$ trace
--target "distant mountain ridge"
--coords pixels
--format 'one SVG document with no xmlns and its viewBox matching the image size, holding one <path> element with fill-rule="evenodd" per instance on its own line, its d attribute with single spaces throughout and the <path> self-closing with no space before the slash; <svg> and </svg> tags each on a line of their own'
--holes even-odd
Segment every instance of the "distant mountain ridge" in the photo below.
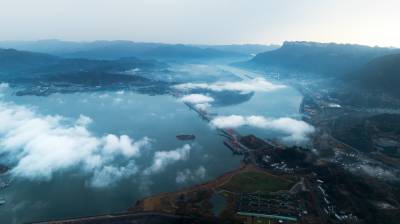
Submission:
<svg viewBox="0 0 400 224">
<path fill-rule="evenodd" d="M 142 67 L 151 64 L 151 62 L 134 58 L 123 58 L 116 60 L 100 60 L 76 58 L 63 58 L 48 54 L 25 51 L 20 51 L 13 49 L 0 49 L 0 72 L 6 72 L 10 73 L 21 72 L 37 73 L 38 72 L 66 72 L 73 71 L 106 69 L 110 70 L 115 69 L 131 69 L 133 65 L 138 65 L 138 67 Z"/>
<path fill-rule="evenodd" d="M 150 59 L 209 59 L 231 57 L 242 57 L 251 55 L 247 52 L 258 53 L 270 49 L 262 45 L 220 45 L 216 46 L 210 45 L 191 45 L 175 44 L 153 43 L 146 43 L 118 40 L 112 41 L 77 42 L 54 40 L 42 40 L 40 41 L 6 41 L 0 42 L 0 48 L 13 48 L 19 50 L 51 54 L 68 58 L 77 58 L 98 59 L 113 60 L 124 57 L 134 57 Z"/>
<path fill-rule="evenodd" d="M 70 77 L 73 74 L 90 74 L 88 73 L 116 74 L 135 69 L 146 70 L 166 68 L 165 64 L 152 60 L 143 60 L 135 58 L 122 58 L 115 60 L 104 60 L 82 59 L 78 58 L 74 59 L 67 59 L 47 54 L 24 51 L 19 51 L 12 49 L 0 49 L 0 78 L 4 81 L 21 80 L 23 79 L 36 80 L 40 78 L 63 74 Z"/>
<path fill-rule="evenodd" d="M 211 48 L 210 47 L 206 48 L 201 48 L 193 46 L 190 46 L 179 44 L 175 45 L 171 45 L 161 46 L 158 47 L 143 53 L 140 57 L 149 58 L 178 58 L 176 59 L 183 58 L 207 58 L 230 57 L 237 57 L 244 56 L 240 53 L 228 51 L 224 51 Z"/>
<path fill-rule="evenodd" d="M 0 82 L 6 82 L 13 86 L 19 86 L 16 95 L 31 95 L 46 96 L 55 93 L 69 93 L 87 91 L 116 90 L 127 89 L 144 93 L 153 94 L 165 94 L 169 87 L 169 83 L 157 80 L 148 75 L 158 71 L 166 69 L 167 65 L 154 60 L 146 60 L 134 58 L 122 58 L 114 60 L 100 60 L 76 58 L 64 58 L 46 54 L 23 51 L 19 51 L 12 49 L 0 49 Z"/>
<path fill-rule="evenodd" d="M 334 76 L 347 73 L 356 70 L 371 60 L 378 57 L 399 52 L 399 49 L 375 47 L 349 44 L 323 43 L 299 41 L 293 42 L 284 42 L 281 48 L 271 51 L 258 54 L 251 60 L 241 65 L 259 68 L 277 68 L 295 72 L 316 74 L 326 76 Z"/>
<path fill-rule="evenodd" d="M 27 41 L 0 41 L 0 48 L 11 48 L 22 51 L 27 51 L 50 54 L 61 56 L 61 55 L 72 54 L 72 53 L 90 51 L 96 49 L 102 49 L 106 50 L 113 49 L 116 51 L 138 51 L 138 52 L 157 47 L 163 44 L 153 43 L 143 43 L 127 41 L 120 40 L 110 41 L 103 41 L 83 42 L 65 41 L 54 39 L 48 39 L 50 40 Z"/>
<path fill-rule="evenodd" d="M 204 48 L 208 48 L 225 51 L 234 52 L 249 55 L 255 55 L 261 53 L 278 49 L 281 45 L 270 44 L 272 45 L 251 44 L 240 44 L 242 45 L 236 44 L 233 44 L 229 45 L 195 45 Z"/>
</svg>

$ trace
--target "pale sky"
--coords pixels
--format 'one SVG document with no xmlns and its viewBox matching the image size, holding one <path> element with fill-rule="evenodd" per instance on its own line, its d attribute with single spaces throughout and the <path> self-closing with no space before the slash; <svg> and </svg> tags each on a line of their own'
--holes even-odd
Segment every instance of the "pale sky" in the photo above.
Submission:
<svg viewBox="0 0 400 224">
<path fill-rule="evenodd" d="M 208 44 L 255 43 L 267 44 L 274 43 L 281 43 L 286 40 L 302 40 L 324 42 L 355 43 L 370 45 L 389 46 L 400 47 L 400 0 L 394 0 L 0 0 L 0 40 L 21 40 L 56 39 L 80 41 L 103 40 L 127 40 L 149 42 Z"/>
</svg>

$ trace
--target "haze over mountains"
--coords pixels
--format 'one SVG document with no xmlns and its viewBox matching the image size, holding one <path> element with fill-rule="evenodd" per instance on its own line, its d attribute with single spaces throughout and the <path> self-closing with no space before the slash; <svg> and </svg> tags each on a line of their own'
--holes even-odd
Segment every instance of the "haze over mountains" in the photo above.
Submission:
<svg viewBox="0 0 400 224">
<path fill-rule="evenodd" d="M 12 49 L 0 49 L 0 77 L 2 82 L 6 82 L 14 86 L 20 86 L 21 88 L 16 95 L 48 95 L 52 93 L 59 92 L 96 91 L 101 90 L 119 88 L 119 89 L 132 88 L 141 88 L 141 92 L 150 91 L 156 93 L 165 91 L 165 83 L 143 75 L 166 68 L 166 64 L 153 60 L 138 59 L 133 57 L 110 60 L 102 60 L 79 58 L 64 58 L 48 54 L 24 51 L 20 51 Z"/>
<path fill-rule="evenodd" d="M 0 223 L 103 224 L 234 224 L 273 223 L 304 224 L 400 224 L 400 28 L 400 0 L 280 0 L 116 0 L 0 0 L 0 110 Z"/>
<path fill-rule="evenodd" d="M 140 60 L 133 57 L 125 58 L 120 58 L 116 60 L 100 60 L 81 58 L 72 59 L 68 58 L 64 58 L 48 54 L 25 51 L 20 51 L 12 49 L 0 49 L 0 72 L 30 72 L 66 72 L 76 70 L 85 70 L 104 69 L 106 68 L 110 70 L 119 70 L 115 67 L 118 67 L 122 70 L 131 69 L 137 67 L 144 67 L 157 63 L 153 60 Z"/>
<path fill-rule="evenodd" d="M 244 57 L 278 48 L 278 45 L 214 45 L 189 45 L 175 44 L 153 43 L 143 43 L 128 41 L 105 41 L 83 42 L 74 42 L 55 40 L 42 40 L 38 41 L 6 41 L 0 42 L 0 48 L 12 48 L 17 50 L 30 51 L 51 54 L 64 57 L 73 58 L 107 59 L 110 60 L 125 57 L 155 58 L 160 59 L 208 59 L 226 57 Z"/>
<path fill-rule="evenodd" d="M 258 55 L 248 62 L 248 65 L 260 68 L 273 67 L 304 73 L 310 73 L 327 76 L 339 75 L 357 69 L 372 59 L 389 54 L 400 53 L 400 49 L 374 47 L 346 44 L 326 43 L 306 42 L 284 42 L 283 46 L 276 50 L 258 54 Z"/>
<path fill-rule="evenodd" d="M 200 142 L 209 126 L 223 130 L 245 128 L 262 135 L 269 131 L 283 133 L 278 149 L 270 143 L 259 140 L 254 135 L 242 138 L 249 141 L 254 155 L 243 159 L 247 163 L 292 175 L 299 166 L 302 178 L 306 169 L 328 178 L 322 179 L 331 186 L 328 208 L 334 208 L 333 203 L 341 211 L 363 217 L 371 211 L 381 214 L 381 210 L 374 207 L 369 190 L 361 193 L 359 197 L 346 190 L 361 188 L 353 183 L 354 178 L 348 177 L 349 182 L 344 184 L 327 181 L 338 180 L 336 174 L 322 175 L 318 173 L 321 169 L 312 165 L 320 158 L 330 163 L 325 167 L 334 170 L 350 167 L 366 167 L 366 183 L 371 183 L 371 177 L 378 177 L 375 167 L 369 170 L 369 158 L 375 166 L 375 155 L 380 154 L 379 164 L 386 163 L 381 169 L 388 173 L 387 177 L 395 176 L 386 164 L 399 164 L 400 158 L 398 125 L 400 120 L 398 114 L 386 115 L 386 111 L 396 111 L 400 104 L 399 80 L 400 70 L 400 49 L 329 43 L 301 42 L 285 42 L 282 47 L 257 45 L 234 45 L 212 46 L 177 45 L 154 43 L 135 43 L 127 41 L 103 41 L 87 43 L 52 41 L 32 42 L 3 42 L 0 49 L 0 76 L 2 88 L 13 90 L 9 97 L 16 99 L 33 99 L 53 105 L 63 105 L 59 111 L 68 110 L 72 103 L 79 114 L 83 114 L 80 107 L 90 108 L 100 106 L 91 116 L 113 109 L 101 119 L 118 118 L 105 125 L 107 129 L 116 127 L 121 121 L 121 130 L 129 130 L 148 125 L 150 120 L 161 118 L 150 125 L 150 134 L 154 133 L 154 126 L 161 124 L 163 119 L 171 119 L 156 140 L 166 138 L 161 147 L 174 140 L 173 127 L 182 118 L 177 109 L 182 102 L 199 113 L 202 118 L 209 123 L 201 132 L 195 133 Z M 189 159 L 189 151 L 199 151 L 194 146 L 186 144 L 171 151 L 154 151 L 154 165 L 139 167 L 145 176 L 156 170 L 169 170 L 165 166 Z M 132 168 L 128 167 L 104 177 L 113 183 L 136 174 L 124 174 Z M 286 141 L 311 143 L 314 150 L 290 148 L 282 150 Z M 125 134 L 124 137 L 111 137 L 115 144 L 130 148 L 131 140 Z M 16 109 L 7 114 L 10 125 L 21 120 Z M 226 144 L 232 140 L 228 131 L 219 136 L 228 136 L 223 143 L 235 153 L 234 144 Z M 385 200 L 397 197 L 375 195 L 374 200 Z M 221 144 L 204 147 L 218 153 Z M 373 190 L 381 189 L 386 186 L 377 179 L 373 183 L 378 185 Z M 124 107 L 129 118 L 125 119 L 118 114 Z M 316 181 L 312 189 L 328 186 Z M 299 153 L 288 156 L 280 155 L 278 151 Z M 195 120 L 191 116 L 182 122 L 189 125 Z M 374 215 L 366 218 L 371 223 L 377 223 Z M 280 73 L 281 81 L 268 74 Z M 220 158 L 231 159 L 227 156 L 218 156 L 216 164 L 221 163 Z M 325 201 L 321 200 L 314 208 L 324 206 Z M 143 105 L 150 105 L 150 110 L 140 110 Z M 191 173 L 196 171 L 183 171 L 192 180 Z M 81 122 L 89 124 L 92 120 L 88 117 Z M 22 122 L 28 122 L 38 116 L 32 116 Z M 348 170 L 350 174 L 365 172 Z M 235 68 L 229 65 L 241 66 L 247 69 Z M 383 191 L 398 193 L 398 189 Z M 259 187 L 263 179 L 253 185 Z M 192 158 L 203 158 L 200 153 Z M 167 162 L 161 162 L 161 156 L 165 157 Z M 183 113 L 193 113 L 182 108 Z M 344 186 L 346 191 L 336 191 Z M 381 219 L 391 220 L 390 215 Z M 264 160 L 275 156 L 276 160 Z M 395 206 L 399 203 L 387 200 Z M 63 99 L 71 100 L 65 105 Z M 290 110 L 283 112 L 288 105 Z M 135 120 L 139 123 L 130 126 Z M 313 158 L 306 162 L 305 157 Z M 351 206 L 358 203 L 364 206 Z M 169 105 L 171 110 L 165 113 Z M 71 147 L 71 154 L 76 154 Z M 182 172 L 178 170 L 171 175 Z M 4 103 L 3 110 L 8 108 Z M 48 146 L 49 152 L 54 149 Z M 15 128 L 11 125 L 11 133 Z M 238 191 L 237 196 L 244 192 Z"/>
<path fill-rule="evenodd" d="M 273 70 L 281 72 L 281 78 L 295 73 L 303 78 L 309 79 L 318 78 L 331 79 L 344 85 L 346 91 L 356 92 L 359 90 L 369 91 L 374 90 L 383 92 L 396 97 L 400 96 L 398 85 L 400 82 L 400 49 L 394 48 L 390 48 L 372 47 L 359 45 L 328 43 L 304 42 L 285 42 L 281 48 L 274 50 L 258 54 L 252 59 L 246 62 L 236 64 L 245 67 L 264 71 Z"/>
<path fill-rule="evenodd" d="M 156 61 L 174 62 L 179 61 L 199 61 L 217 60 L 225 58 L 233 58 L 238 61 L 251 57 L 249 61 L 238 63 L 236 65 L 259 70 L 272 70 L 281 71 L 284 78 L 286 74 L 299 74 L 303 77 L 310 78 L 316 77 L 333 79 L 354 89 L 383 91 L 390 95 L 398 97 L 400 93 L 397 87 L 399 82 L 400 50 L 393 48 L 370 47 L 359 45 L 328 43 L 304 42 L 284 42 L 282 47 L 262 45 L 230 45 L 204 46 L 184 45 L 180 44 L 176 45 L 157 43 L 137 43 L 129 41 L 106 41 L 84 42 L 73 42 L 54 40 L 45 40 L 41 41 L 16 41 L 0 42 L 0 47 L 17 49 L 0 49 L 0 73 L 7 73 L 20 74 L 25 71 L 30 71 L 31 78 L 36 74 L 57 75 L 78 72 L 82 75 L 90 73 L 116 73 L 136 69 L 165 69 L 167 65 Z M 252 59 L 251 55 L 255 55 Z"/>
</svg>

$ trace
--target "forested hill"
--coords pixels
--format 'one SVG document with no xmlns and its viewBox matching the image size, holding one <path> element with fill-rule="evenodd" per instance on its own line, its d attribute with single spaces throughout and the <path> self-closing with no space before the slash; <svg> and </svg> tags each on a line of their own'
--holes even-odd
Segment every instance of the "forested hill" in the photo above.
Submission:
<svg viewBox="0 0 400 224">
<path fill-rule="evenodd" d="M 364 90 L 380 92 L 389 94 L 396 97 L 400 97 L 400 54 L 393 54 L 373 59 L 365 65 L 353 72 L 348 74 L 341 77 L 343 81 L 348 82 L 349 88 L 360 88 Z"/>
</svg>

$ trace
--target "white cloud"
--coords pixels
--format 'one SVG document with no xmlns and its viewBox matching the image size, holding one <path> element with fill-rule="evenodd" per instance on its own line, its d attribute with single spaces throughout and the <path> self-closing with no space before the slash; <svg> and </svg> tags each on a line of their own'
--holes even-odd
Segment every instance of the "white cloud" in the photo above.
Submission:
<svg viewBox="0 0 400 224">
<path fill-rule="evenodd" d="M 189 155 L 192 147 L 188 144 L 186 144 L 182 147 L 171 151 L 157 151 L 154 156 L 152 165 L 146 169 L 142 172 L 146 175 L 147 175 L 160 172 L 164 169 L 169 165 L 178 161 L 188 160 Z"/>
<path fill-rule="evenodd" d="M 236 115 L 232 115 L 230 116 L 219 116 L 212 120 L 211 123 L 214 127 L 221 128 L 235 128 L 246 125 L 256 127 L 256 128 L 267 129 L 276 131 L 281 132 L 287 135 L 284 140 L 290 141 L 294 141 L 299 142 L 307 140 L 308 135 L 314 132 L 314 127 L 303 121 L 297 120 L 291 118 L 285 117 L 276 119 L 272 119 L 266 118 L 262 116 L 247 116 L 247 117 Z"/>
<path fill-rule="evenodd" d="M 98 95 L 98 98 L 102 99 L 110 97 L 110 95 L 106 93 L 104 94 Z"/>
<path fill-rule="evenodd" d="M 0 83 L 0 98 L 4 96 L 4 92 L 9 88 L 9 84 L 7 83 Z"/>
<path fill-rule="evenodd" d="M 188 169 L 187 169 L 183 171 L 179 171 L 177 174 L 176 179 L 176 183 L 181 184 L 187 182 L 187 181 L 190 177 L 191 171 Z"/>
<path fill-rule="evenodd" d="M 119 151 L 126 157 L 139 156 L 140 150 L 142 148 L 150 144 L 150 139 L 146 137 L 136 142 L 132 141 L 129 136 L 125 135 L 121 135 L 120 137 L 110 134 L 104 137 L 103 136 L 104 145 L 104 149 L 106 153 L 113 154 Z"/>
<path fill-rule="evenodd" d="M 89 178 L 88 185 L 95 187 L 104 187 L 115 183 L 119 180 L 136 174 L 140 171 L 135 159 L 139 157 L 143 149 L 149 147 L 151 142 L 149 138 L 145 137 L 136 141 L 125 135 L 118 136 L 113 134 L 102 136 L 96 136 L 89 131 L 88 126 L 94 121 L 89 117 L 80 114 L 78 119 L 74 120 L 60 116 L 45 116 L 28 107 L 0 101 L 0 153 L 5 156 L 12 163 L 11 173 L 14 177 L 25 178 L 32 180 L 50 180 L 55 173 L 75 169 Z M 149 174 L 160 172 L 167 166 L 175 162 L 188 159 L 191 148 L 189 144 L 172 151 L 156 151 L 152 163 L 143 173 Z M 0 84 L 0 94 L 8 90 L 8 84 Z"/>
<path fill-rule="evenodd" d="M 138 168 L 136 167 L 135 163 L 131 161 L 128 165 L 121 167 L 117 167 L 108 165 L 103 167 L 100 169 L 95 170 L 92 180 L 90 183 L 91 186 L 98 187 L 105 187 L 111 185 L 117 181 L 121 179 L 126 178 L 138 172 Z"/>
<path fill-rule="evenodd" d="M 197 104 L 210 103 L 214 101 L 214 98 L 201 94 L 191 94 L 183 96 L 180 100 L 183 102 L 191 103 L 193 104 Z"/>
<path fill-rule="evenodd" d="M 0 83 L 0 90 L 3 91 L 9 88 L 9 84 L 7 83 Z"/>
<path fill-rule="evenodd" d="M 192 170 L 186 169 L 182 171 L 178 171 L 177 174 L 176 179 L 176 183 L 180 184 L 185 183 L 189 181 L 195 181 L 204 179 L 206 175 L 206 170 L 202 165 L 195 170 Z"/>
<path fill-rule="evenodd" d="M 196 104 L 195 107 L 200 110 L 206 110 L 211 107 L 211 104 L 207 103 L 203 103 L 199 104 Z"/>
<path fill-rule="evenodd" d="M 232 115 L 228 116 L 218 116 L 211 121 L 211 124 L 216 127 L 219 128 L 236 128 L 247 124 L 246 122 L 246 118 L 242 116 L 238 115 Z"/>
<path fill-rule="evenodd" d="M 119 97 L 115 97 L 114 99 L 113 97 L 113 102 L 116 104 L 118 104 L 122 102 L 123 100 L 123 99 Z"/>
<path fill-rule="evenodd" d="M 93 122 L 93 120 L 91 118 L 84 115 L 80 115 L 80 116 L 76 122 L 77 125 L 82 126 L 87 126 Z"/>
<path fill-rule="evenodd" d="M 180 97 L 180 101 L 189 103 L 194 104 L 195 107 L 202 110 L 205 110 L 211 106 L 210 102 L 214 102 L 214 98 L 211 97 L 206 95 L 200 94 L 188 94 L 190 95 L 186 95 L 181 98 Z"/>
<path fill-rule="evenodd" d="M 81 115 L 75 122 L 60 116 L 44 116 L 37 113 L 30 108 L 9 103 L 0 102 L 0 153 L 4 153 L 15 164 L 11 171 L 12 175 L 25 178 L 47 180 L 51 179 L 54 173 L 69 169 L 76 168 L 91 176 L 91 181 L 94 186 L 102 186 L 134 173 L 135 169 L 135 165 L 132 157 L 139 155 L 140 150 L 150 145 L 149 138 L 144 138 L 138 141 L 134 141 L 126 135 L 118 136 L 110 134 L 104 137 L 95 137 L 86 127 L 92 122 L 91 118 Z M 126 167 L 115 162 L 116 156 L 130 162 Z"/>
<path fill-rule="evenodd" d="M 223 91 L 228 91 L 251 92 L 255 91 L 258 92 L 267 92 L 277 90 L 285 87 L 284 85 L 274 84 L 268 81 L 263 78 L 254 78 L 252 79 L 245 80 L 233 82 L 226 82 L 204 83 L 187 83 L 175 85 L 174 88 L 181 90 L 204 89 L 218 92 Z"/>
</svg>

